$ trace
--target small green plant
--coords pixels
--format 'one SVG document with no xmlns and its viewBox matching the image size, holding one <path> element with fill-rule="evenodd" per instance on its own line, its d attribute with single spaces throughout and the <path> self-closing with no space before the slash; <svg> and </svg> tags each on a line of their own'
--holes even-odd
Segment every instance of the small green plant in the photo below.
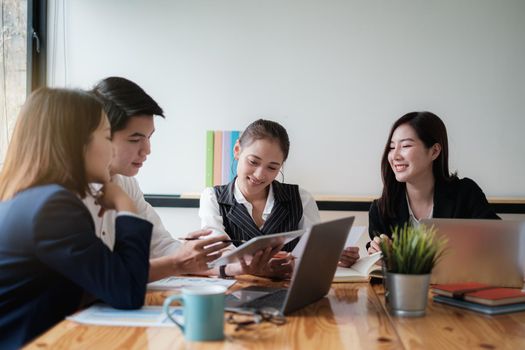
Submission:
<svg viewBox="0 0 525 350">
<path fill-rule="evenodd" d="M 385 266 L 387 272 L 403 274 L 429 274 L 445 250 L 446 239 L 437 237 L 436 228 L 423 225 L 413 227 L 406 224 L 402 227 L 396 226 L 393 231 L 392 241 L 385 240 L 381 241 L 380 246 Z"/>
</svg>

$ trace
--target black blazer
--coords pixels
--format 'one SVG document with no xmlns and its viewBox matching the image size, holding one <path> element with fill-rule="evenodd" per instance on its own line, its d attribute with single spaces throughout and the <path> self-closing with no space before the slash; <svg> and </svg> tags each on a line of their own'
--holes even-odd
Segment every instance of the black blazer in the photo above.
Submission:
<svg viewBox="0 0 525 350">
<path fill-rule="evenodd" d="M 0 202 L 0 349 L 16 349 L 78 309 L 85 291 L 114 307 L 127 309 L 142 307 L 144 300 L 149 269 L 149 249 L 152 226 L 149 222 L 133 216 L 118 216 L 116 222 L 116 240 L 113 253 L 95 235 L 93 219 L 81 200 L 69 191 L 57 185 L 47 185 L 31 188 L 18 194 L 11 200 Z"/>
<path fill-rule="evenodd" d="M 481 188 L 472 180 L 468 178 L 456 179 L 448 183 L 436 182 L 434 193 L 434 199 L 433 218 L 468 218 L 491 219 L 500 219 L 488 202 Z M 372 240 L 377 234 L 385 234 L 390 237 L 392 236 L 392 228 L 399 225 L 401 226 L 409 221 L 409 212 L 407 202 L 403 192 L 403 195 L 396 199 L 396 209 L 395 216 L 391 218 L 386 218 L 382 217 L 379 211 L 377 200 L 374 200 L 369 211 L 369 235 Z"/>
</svg>

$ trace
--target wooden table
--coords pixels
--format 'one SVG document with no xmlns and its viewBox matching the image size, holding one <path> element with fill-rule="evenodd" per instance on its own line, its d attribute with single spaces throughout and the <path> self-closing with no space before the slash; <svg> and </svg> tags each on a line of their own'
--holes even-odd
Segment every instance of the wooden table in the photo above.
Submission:
<svg viewBox="0 0 525 350">
<path fill-rule="evenodd" d="M 251 326 L 250 330 L 235 331 L 233 325 L 226 324 L 225 330 L 226 338 L 223 342 L 185 342 L 179 328 L 102 327 L 81 325 L 71 321 L 63 321 L 28 345 L 27 349 L 260 349 L 268 350 L 279 349 L 502 349 L 525 349 L 525 312 L 495 316 L 485 316 L 469 311 L 429 302 L 426 316 L 421 318 L 400 318 L 389 315 L 384 304 L 383 287 L 360 283 L 342 283 L 333 285 L 327 297 L 287 317 L 287 324 L 280 326 L 268 323 Z M 278 286 L 283 284 L 260 279 L 243 277 L 233 286 L 232 290 L 252 285 Z M 149 292 L 146 301 L 147 305 L 161 305 L 168 292 Z"/>
</svg>

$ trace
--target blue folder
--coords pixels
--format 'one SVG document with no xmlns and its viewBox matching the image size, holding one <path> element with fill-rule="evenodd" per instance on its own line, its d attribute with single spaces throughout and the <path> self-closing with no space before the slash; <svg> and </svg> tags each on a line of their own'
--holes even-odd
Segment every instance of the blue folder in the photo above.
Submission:
<svg viewBox="0 0 525 350">
<path fill-rule="evenodd" d="M 506 305 L 492 306 L 484 305 L 439 295 L 433 296 L 433 301 L 436 302 L 450 305 L 486 314 L 490 315 L 494 315 L 517 312 L 521 311 L 525 311 L 525 303 L 519 303 Z"/>
</svg>

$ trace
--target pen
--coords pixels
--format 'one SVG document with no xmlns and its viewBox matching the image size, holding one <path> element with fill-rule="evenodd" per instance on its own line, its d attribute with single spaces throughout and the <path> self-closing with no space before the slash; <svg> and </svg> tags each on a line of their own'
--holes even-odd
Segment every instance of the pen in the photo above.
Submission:
<svg viewBox="0 0 525 350">
<path fill-rule="evenodd" d="M 244 243 L 247 241 L 245 240 L 223 240 L 219 242 L 226 243 Z M 192 237 L 194 238 L 178 238 L 177 240 L 183 241 L 187 241 L 200 240 L 200 238 L 196 237 Z"/>
</svg>

